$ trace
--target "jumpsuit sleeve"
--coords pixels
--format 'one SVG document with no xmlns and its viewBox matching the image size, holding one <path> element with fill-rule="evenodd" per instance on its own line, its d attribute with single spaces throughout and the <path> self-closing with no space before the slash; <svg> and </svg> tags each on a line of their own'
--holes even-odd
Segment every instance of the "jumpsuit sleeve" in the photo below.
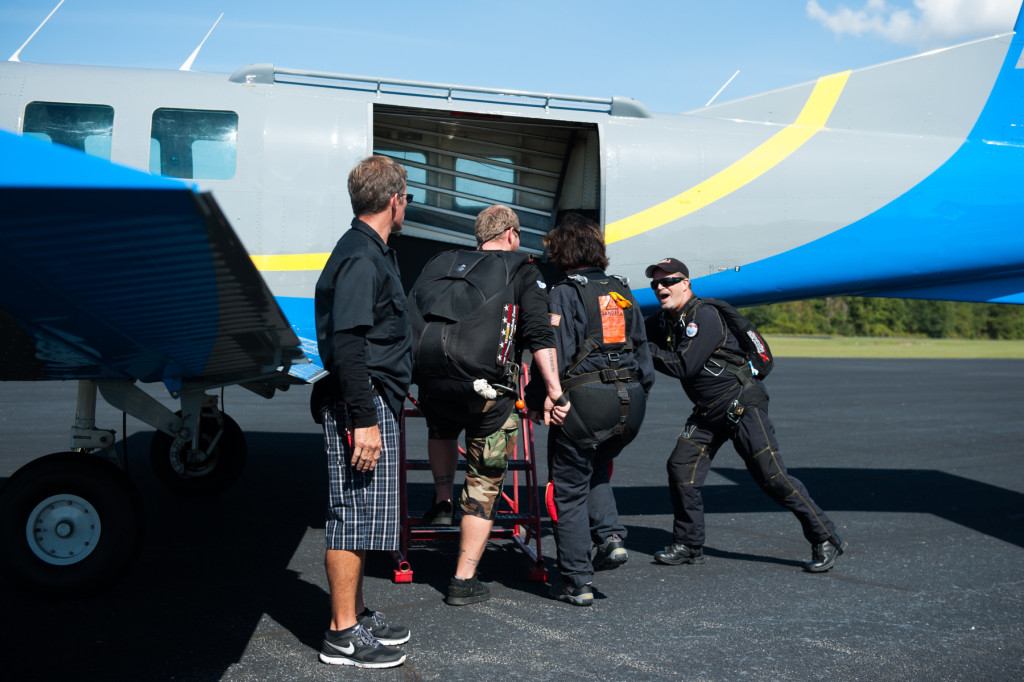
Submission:
<svg viewBox="0 0 1024 682">
<path fill-rule="evenodd" d="M 689 379 L 699 374 L 714 351 L 726 343 L 727 338 L 725 326 L 717 312 L 709 306 L 703 305 L 698 307 L 692 320 L 688 323 L 677 322 L 673 324 L 674 348 L 667 348 L 668 340 L 663 333 L 648 344 L 657 370 L 679 379 Z M 651 331 L 651 319 L 655 330 L 659 327 L 656 315 L 648 320 L 648 330 Z M 692 330 L 692 336 L 687 332 L 688 328 Z"/>
<path fill-rule="evenodd" d="M 552 347 L 556 350 L 559 377 L 564 376 L 568 361 L 575 353 L 579 343 L 573 322 L 574 316 L 580 314 L 573 311 L 571 298 L 576 298 L 574 287 L 559 286 L 551 289 L 550 295 L 546 296 L 548 311 L 546 323 L 552 335 L 553 345 L 544 347 Z M 532 409 L 541 409 L 547 393 L 545 382 L 539 373 L 533 373 L 526 389 L 526 403 Z"/>
<path fill-rule="evenodd" d="M 668 347 L 669 343 L 668 334 L 662 326 L 663 313 L 658 313 L 646 319 L 645 323 L 647 339 L 647 347 L 651 357 L 653 366 L 657 371 L 678 379 L 682 377 L 681 366 L 672 349 Z"/>
<path fill-rule="evenodd" d="M 638 367 L 638 379 L 646 392 L 650 392 L 655 380 L 655 374 L 651 351 L 648 344 L 644 320 L 638 305 L 634 303 L 632 308 L 634 317 L 631 334 L 634 348 L 635 357 Z"/>
</svg>

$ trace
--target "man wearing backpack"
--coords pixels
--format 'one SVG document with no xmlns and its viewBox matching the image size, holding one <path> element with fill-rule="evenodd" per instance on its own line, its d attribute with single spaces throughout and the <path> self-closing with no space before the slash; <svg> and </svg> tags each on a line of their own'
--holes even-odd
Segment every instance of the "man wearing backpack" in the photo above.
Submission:
<svg viewBox="0 0 1024 682">
<path fill-rule="evenodd" d="M 752 373 L 740 343 L 718 310 L 693 294 L 686 265 L 674 258 L 665 258 L 645 270 L 662 310 L 646 319 L 647 336 L 656 370 L 677 378 L 694 406 L 667 464 L 671 500 L 674 514 L 673 544 L 655 554 L 656 561 L 671 565 L 703 563 L 705 532 L 701 490 L 716 452 L 727 440 L 732 442 L 754 480 L 767 495 L 795 515 L 812 547 L 812 560 L 803 565 L 806 572 L 828 572 L 847 547 L 835 532 L 835 526 L 811 498 L 803 484 L 788 473 L 781 457 L 773 426 L 768 415 L 768 396 L 760 379 Z"/>
<path fill-rule="evenodd" d="M 477 569 L 497 513 L 508 457 L 515 451 L 520 417 L 514 410 L 517 394 L 518 349 L 528 347 L 534 358 L 533 367 L 540 375 L 547 389 L 544 404 L 545 423 L 561 424 L 569 410 L 568 396 L 563 396 L 558 376 L 554 334 L 549 323 L 546 284 L 529 256 L 517 254 L 521 232 L 517 215 L 507 206 L 495 205 L 480 212 L 474 228 L 479 248 L 475 251 L 452 251 L 438 254 L 425 267 L 409 295 L 414 334 L 413 379 L 419 386 L 419 403 L 428 426 L 428 454 L 435 483 L 435 503 L 424 517 L 424 523 L 434 525 L 450 524 L 453 517 L 452 490 L 458 455 L 458 435 L 465 430 L 467 469 L 461 499 L 462 510 L 460 552 L 446 598 L 448 605 L 466 605 L 489 600 L 490 588 L 478 580 Z M 476 272 L 489 273 L 484 282 L 471 280 Z M 468 295 L 480 296 L 478 307 Z M 476 307 L 485 314 L 476 316 Z"/>
</svg>

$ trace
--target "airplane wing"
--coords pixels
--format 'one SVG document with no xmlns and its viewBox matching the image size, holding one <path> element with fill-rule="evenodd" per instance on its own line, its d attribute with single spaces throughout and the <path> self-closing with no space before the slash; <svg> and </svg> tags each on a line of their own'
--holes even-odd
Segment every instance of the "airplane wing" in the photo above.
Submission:
<svg viewBox="0 0 1024 682">
<path fill-rule="evenodd" d="M 295 333 L 211 194 L 197 192 L 183 182 L 128 169 L 72 150 L 0 131 L 0 240 L 0 380 L 73 379 L 163 381 L 174 394 L 185 378 L 210 386 L 269 380 L 286 382 L 290 365 L 307 362 Z"/>
</svg>

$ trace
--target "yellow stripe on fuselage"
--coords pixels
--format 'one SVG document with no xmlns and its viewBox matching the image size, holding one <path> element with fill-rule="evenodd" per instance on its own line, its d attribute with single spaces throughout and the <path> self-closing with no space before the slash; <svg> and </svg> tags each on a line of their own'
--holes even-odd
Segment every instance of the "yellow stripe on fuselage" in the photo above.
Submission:
<svg viewBox="0 0 1024 682">
<path fill-rule="evenodd" d="M 329 253 L 316 253 L 312 254 L 259 255 L 250 256 L 259 271 L 308 271 L 313 270 L 318 271 L 322 270 L 330 255 Z"/>
<path fill-rule="evenodd" d="M 715 175 L 669 200 L 607 225 L 605 233 L 606 243 L 612 243 L 656 228 L 694 212 L 724 197 L 749 183 L 775 166 L 795 151 L 823 128 L 832 112 L 847 81 L 850 70 L 819 79 L 796 121 L 782 130 L 745 156 Z"/>
<path fill-rule="evenodd" d="M 847 81 L 850 71 L 819 78 L 796 121 L 722 171 L 671 199 L 606 226 L 606 243 L 612 243 L 656 228 L 694 212 L 728 195 L 762 175 L 790 155 L 822 129 L 830 116 Z M 313 254 L 256 255 L 251 258 L 260 271 L 322 271 L 330 253 Z"/>
</svg>

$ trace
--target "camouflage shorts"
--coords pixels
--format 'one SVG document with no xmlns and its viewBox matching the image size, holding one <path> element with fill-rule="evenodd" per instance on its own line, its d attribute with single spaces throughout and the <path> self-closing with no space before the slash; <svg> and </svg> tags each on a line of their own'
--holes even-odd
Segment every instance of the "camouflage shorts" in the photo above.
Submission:
<svg viewBox="0 0 1024 682">
<path fill-rule="evenodd" d="M 517 444 L 519 420 L 518 414 L 513 412 L 499 430 L 486 437 L 467 439 L 466 446 L 466 478 L 460 502 L 465 514 L 490 520 L 495 519 L 498 509 L 498 498 L 501 493 L 508 460 L 513 454 Z"/>
</svg>

